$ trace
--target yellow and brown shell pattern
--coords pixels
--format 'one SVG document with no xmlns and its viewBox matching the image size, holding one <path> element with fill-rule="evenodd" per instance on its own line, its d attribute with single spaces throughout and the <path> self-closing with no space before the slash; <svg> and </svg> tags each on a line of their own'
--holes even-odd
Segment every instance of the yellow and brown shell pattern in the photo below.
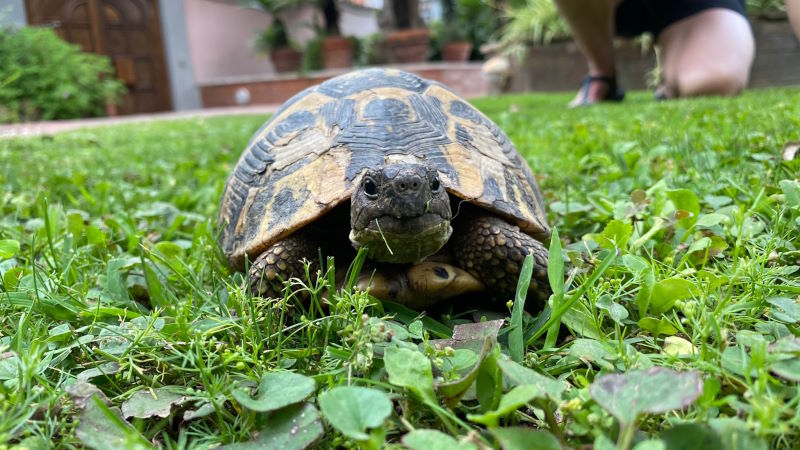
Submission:
<svg viewBox="0 0 800 450">
<path fill-rule="evenodd" d="M 545 238 L 550 233 L 541 196 L 532 172 L 506 135 L 487 117 L 443 85 L 400 70 L 368 69 L 345 74 L 304 90 L 286 102 L 278 112 L 255 133 L 238 162 L 224 189 L 219 214 L 222 247 L 234 267 L 242 268 L 246 254 L 252 260 L 271 245 L 349 199 L 364 170 L 398 161 L 415 161 L 434 165 L 439 171 L 441 181 L 449 193 L 504 217 L 535 238 Z M 349 230 L 342 229 L 345 240 Z"/>
</svg>

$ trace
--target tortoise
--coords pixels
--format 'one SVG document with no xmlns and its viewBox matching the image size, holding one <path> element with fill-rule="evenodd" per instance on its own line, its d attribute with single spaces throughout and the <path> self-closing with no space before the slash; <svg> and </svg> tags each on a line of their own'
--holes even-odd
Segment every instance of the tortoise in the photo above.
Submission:
<svg viewBox="0 0 800 450">
<path fill-rule="evenodd" d="M 525 255 L 532 254 L 536 262 L 530 292 L 546 294 L 547 249 L 540 243 L 550 236 L 543 200 L 531 170 L 507 136 L 491 120 L 442 84 L 396 69 L 367 69 L 341 75 L 305 90 L 288 100 L 252 137 L 225 185 L 220 207 L 221 246 L 232 267 L 241 270 L 248 259 L 251 288 L 255 293 L 274 295 L 282 290 L 282 281 L 304 273 L 302 260 L 319 261 L 319 252 L 349 259 L 363 246 L 376 272 L 370 292 L 375 296 L 424 305 L 477 290 L 499 297 L 513 295 Z"/>
</svg>

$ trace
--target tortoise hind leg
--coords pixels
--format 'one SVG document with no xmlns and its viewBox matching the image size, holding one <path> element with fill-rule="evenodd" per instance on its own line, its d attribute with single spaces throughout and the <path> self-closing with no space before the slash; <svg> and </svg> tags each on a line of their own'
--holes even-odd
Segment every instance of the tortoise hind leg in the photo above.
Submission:
<svg viewBox="0 0 800 450">
<path fill-rule="evenodd" d="M 459 265 L 474 276 L 483 281 L 489 291 L 499 297 L 513 298 L 525 257 L 529 254 L 533 255 L 535 263 L 528 296 L 545 302 L 551 293 L 547 276 L 548 251 L 541 243 L 524 233 L 516 226 L 512 225 L 498 217 L 487 215 L 477 215 L 471 220 L 462 221 L 462 227 L 453 233 L 451 251 Z"/>
<path fill-rule="evenodd" d="M 277 242 L 259 255 L 250 267 L 249 274 L 251 292 L 255 295 L 272 297 L 281 296 L 284 288 L 284 281 L 294 277 L 300 277 L 305 273 L 303 259 L 309 261 L 315 268 L 317 264 L 319 243 L 313 236 L 301 230 Z"/>
</svg>

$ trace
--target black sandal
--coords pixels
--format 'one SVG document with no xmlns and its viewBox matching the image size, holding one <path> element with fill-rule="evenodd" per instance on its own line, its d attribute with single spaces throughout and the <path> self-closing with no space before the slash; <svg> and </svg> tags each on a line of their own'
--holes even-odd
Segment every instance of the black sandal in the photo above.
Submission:
<svg viewBox="0 0 800 450">
<path fill-rule="evenodd" d="M 580 88 L 581 100 L 573 106 L 583 106 L 601 102 L 619 102 L 623 100 L 625 96 L 624 90 L 620 89 L 617 82 L 616 76 L 597 76 L 587 75 L 583 80 Z M 608 92 L 597 102 L 592 102 L 588 101 L 589 90 L 590 86 L 594 82 L 600 82 L 608 84 Z"/>
</svg>

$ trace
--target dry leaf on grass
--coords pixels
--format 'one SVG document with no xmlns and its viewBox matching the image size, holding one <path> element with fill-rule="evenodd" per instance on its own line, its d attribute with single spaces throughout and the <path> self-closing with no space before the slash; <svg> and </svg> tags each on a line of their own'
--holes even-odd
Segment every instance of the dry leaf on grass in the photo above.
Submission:
<svg viewBox="0 0 800 450">
<path fill-rule="evenodd" d="M 790 141 L 785 144 L 782 151 L 782 157 L 784 161 L 793 161 L 797 153 L 800 148 L 800 141 Z"/>
</svg>

